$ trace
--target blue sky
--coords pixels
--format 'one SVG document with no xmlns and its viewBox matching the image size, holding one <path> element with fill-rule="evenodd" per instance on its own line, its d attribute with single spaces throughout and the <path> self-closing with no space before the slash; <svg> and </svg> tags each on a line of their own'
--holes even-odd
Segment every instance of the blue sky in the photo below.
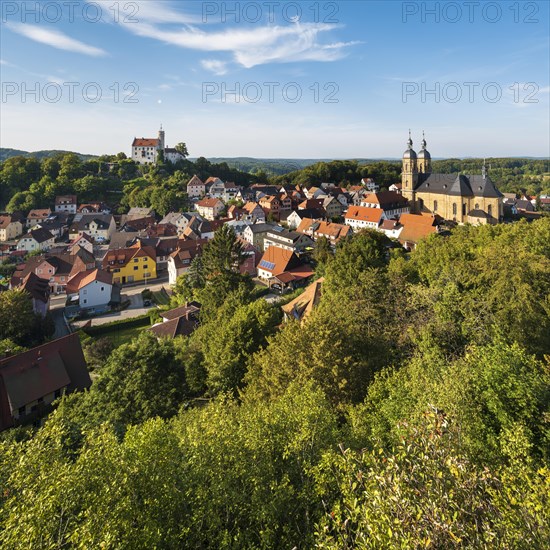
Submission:
<svg viewBox="0 0 550 550">
<path fill-rule="evenodd" d="M 153 137 L 163 123 L 168 146 L 184 140 L 192 156 L 237 156 L 305 158 L 399 157 L 404 149 L 410 127 L 417 147 L 424 129 L 431 156 L 548 156 L 550 152 L 550 19 L 548 2 L 404 2 L 398 1 L 280 2 L 112 1 L 44 2 L 12 2 L 2 2 L 1 65 L 2 94 L 0 146 L 29 150 L 64 149 L 95 154 L 129 152 L 132 137 Z"/>
</svg>

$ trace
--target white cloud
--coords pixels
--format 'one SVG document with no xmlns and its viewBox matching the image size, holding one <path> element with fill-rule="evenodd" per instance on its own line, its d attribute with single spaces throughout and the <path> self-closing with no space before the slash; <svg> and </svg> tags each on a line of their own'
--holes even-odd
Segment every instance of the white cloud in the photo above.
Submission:
<svg viewBox="0 0 550 550">
<path fill-rule="evenodd" d="M 144 17 L 138 23 L 124 24 L 124 28 L 139 36 L 154 39 L 173 46 L 202 51 L 231 53 L 235 62 L 246 68 L 268 63 L 277 63 L 303 61 L 334 61 L 346 56 L 345 49 L 358 42 L 340 42 L 325 44 L 319 42 L 319 35 L 341 27 L 340 25 L 320 23 L 295 23 L 287 26 L 273 25 L 256 26 L 252 28 L 230 28 L 226 30 L 206 32 L 195 26 L 189 25 L 176 29 L 153 24 L 153 19 L 148 20 Z"/>
<path fill-rule="evenodd" d="M 210 71 L 219 76 L 221 76 L 227 73 L 227 63 L 220 60 L 210 59 L 201 60 L 201 64 L 205 69 Z"/>
<path fill-rule="evenodd" d="M 84 43 L 70 37 L 60 31 L 42 28 L 37 26 L 19 23 L 6 23 L 6 26 L 11 30 L 34 41 L 59 49 L 97 57 L 107 55 L 107 52 L 99 48 Z"/>
</svg>

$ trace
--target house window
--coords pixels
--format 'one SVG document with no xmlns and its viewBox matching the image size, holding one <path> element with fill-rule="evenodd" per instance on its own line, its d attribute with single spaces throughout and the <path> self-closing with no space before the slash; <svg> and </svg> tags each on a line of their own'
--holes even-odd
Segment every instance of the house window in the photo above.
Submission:
<svg viewBox="0 0 550 550">
<path fill-rule="evenodd" d="M 104 292 L 104 287 L 101 287 L 101 292 Z"/>
<path fill-rule="evenodd" d="M 475 209 L 478 210 L 479 208 L 479 203 L 476 203 L 475 205 Z"/>
<path fill-rule="evenodd" d="M 134 272 L 135 271 L 139 270 L 139 266 L 134 266 L 133 270 L 134 268 Z"/>
<path fill-rule="evenodd" d="M 87 303 L 87 299 L 84 299 L 83 302 L 85 305 Z"/>
<path fill-rule="evenodd" d="M 138 258 L 134 258 L 133 262 L 134 260 L 134 264 L 135 263 L 139 261 L 139 259 Z"/>
</svg>

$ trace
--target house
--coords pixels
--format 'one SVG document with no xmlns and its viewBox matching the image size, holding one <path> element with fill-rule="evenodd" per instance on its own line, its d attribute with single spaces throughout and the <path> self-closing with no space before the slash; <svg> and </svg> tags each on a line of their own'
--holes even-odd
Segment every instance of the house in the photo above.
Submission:
<svg viewBox="0 0 550 550">
<path fill-rule="evenodd" d="M 48 230 L 41 228 L 36 228 L 20 238 L 17 244 L 17 250 L 29 252 L 40 251 L 44 251 L 49 249 L 55 244 L 55 238 Z"/>
<path fill-rule="evenodd" d="M 105 256 L 102 263 L 102 268 L 107 271 L 113 273 L 113 282 L 123 284 L 150 280 L 157 278 L 156 259 L 155 250 L 148 246 L 142 246 L 141 242 L 139 242 L 128 248 L 122 248 L 114 250 L 109 250 Z"/>
<path fill-rule="evenodd" d="M 27 274 L 33 272 L 40 277 L 48 280 L 51 288 L 51 292 L 57 294 L 64 291 L 68 281 L 75 273 L 95 268 L 95 257 L 83 248 L 80 248 L 72 253 L 52 254 L 50 253 L 46 256 L 39 256 L 30 258 L 24 263 L 19 265 L 13 275 L 9 285 L 13 288 L 20 285 Z"/>
<path fill-rule="evenodd" d="M 316 199 L 320 196 L 325 194 L 325 190 L 321 187 L 315 187 L 313 186 L 308 189 L 304 189 L 304 193 L 307 199 Z"/>
<path fill-rule="evenodd" d="M 169 212 L 159 223 L 159 225 L 163 225 L 170 224 L 174 225 L 177 229 L 177 234 L 182 234 L 189 224 L 191 220 L 197 216 L 197 213 L 191 212 Z"/>
<path fill-rule="evenodd" d="M 101 202 L 95 203 L 85 203 L 80 205 L 77 210 L 77 213 L 89 214 L 96 213 L 110 214 L 111 210 L 105 203 Z"/>
<path fill-rule="evenodd" d="M 396 219 L 402 214 L 408 214 L 410 211 L 410 207 L 407 199 L 397 192 L 391 191 L 385 191 L 383 192 L 373 193 L 366 196 L 361 200 L 360 205 L 361 206 L 373 208 L 379 208 L 383 210 L 385 219 Z"/>
<path fill-rule="evenodd" d="M 324 212 L 323 203 L 323 199 L 315 198 L 309 198 L 305 200 L 298 204 L 298 210 L 312 209 L 316 209 L 323 210 Z"/>
<path fill-rule="evenodd" d="M 169 279 L 169 284 L 173 286 L 177 283 L 177 278 L 188 271 L 191 264 L 194 258 L 202 253 L 202 249 L 207 242 L 206 238 L 196 240 L 185 240 L 179 241 L 178 248 L 169 255 L 167 263 Z"/>
<path fill-rule="evenodd" d="M 122 216 L 121 217 L 120 225 L 124 225 L 127 221 L 150 217 L 154 218 L 155 212 L 153 208 L 147 207 L 133 207 L 129 209 L 128 213 Z"/>
<path fill-rule="evenodd" d="M 302 264 L 294 252 L 275 246 L 269 246 L 265 251 L 258 265 L 258 278 L 268 283 L 270 288 L 280 289 L 282 293 L 287 288 L 295 288 L 301 285 L 313 276 L 314 272 L 309 266 Z"/>
<path fill-rule="evenodd" d="M 325 278 L 321 277 L 309 285 L 302 294 L 287 304 L 281 307 L 286 321 L 294 319 L 299 321 L 303 321 L 310 315 L 313 310 L 320 302 L 322 294 L 322 286 Z"/>
<path fill-rule="evenodd" d="M 201 216 L 207 220 L 213 220 L 217 218 L 224 209 L 224 203 L 220 199 L 216 198 L 203 198 L 196 203 L 196 208 L 200 216 Z"/>
<path fill-rule="evenodd" d="M 403 227 L 397 220 L 383 220 L 380 226 L 379 225 L 379 230 L 385 234 L 388 238 L 398 239 Z"/>
<path fill-rule="evenodd" d="M 26 291 L 31 297 L 33 309 L 34 313 L 44 318 L 49 310 L 50 300 L 50 287 L 48 279 L 46 279 L 39 277 L 33 272 L 29 272 L 24 278 L 20 286 L 20 288 Z"/>
<path fill-rule="evenodd" d="M 266 195 L 259 199 L 259 205 L 265 213 L 266 219 L 270 219 L 274 221 L 280 221 L 281 202 L 278 196 L 274 195 Z"/>
<path fill-rule="evenodd" d="M 26 221 L 26 227 L 31 228 L 38 223 L 42 222 L 48 218 L 51 214 L 51 210 L 49 209 L 35 209 L 31 210 L 27 216 Z"/>
<path fill-rule="evenodd" d="M 361 185 L 365 188 L 370 192 L 377 192 L 379 189 L 379 185 L 375 183 L 375 181 L 371 178 L 362 178 L 361 183 Z"/>
<path fill-rule="evenodd" d="M 161 314 L 162 322 L 152 326 L 149 330 L 158 338 L 173 338 L 181 335 L 188 336 L 198 327 L 200 321 L 199 317 L 201 305 L 195 301 L 189 303 Z"/>
<path fill-rule="evenodd" d="M 74 333 L 47 343 L 22 353 L 2 359 L 0 359 L 0 431 L 16 426 L 36 421 L 51 410 L 51 403 L 62 395 L 89 388 L 91 383 L 78 334 Z"/>
<path fill-rule="evenodd" d="M 85 233 L 97 243 L 105 242 L 110 240 L 112 235 L 116 229 L 116 224 L 114 218 L 111 214 L 87 214 L 77 213 L 69 230 L 69 239 L 74 240 Z"/>
<path fill-rule="evenodd" d="M 253 223 L 259 222 L 263 224 L 266 220 L 264 211 L 260 205 L 256 202 L 248 201 L 243 205 L 242 209 L 245 214 L 245 218 Z"/>
<path fill-rule="evenodd" d="M 204 196 L 206 192 L 206 185 L 197 175 L 193 175 L 187 184 L 187 193 L 190 198 L 200 198 Z"/>
<path fill-rule="evenodd" d="M 72 241 L 68 244 L 67 251 L 68 253 L 73 254 L 77 252 L 81 248 L 85 249 L 88 252 L 93 255 L 94 251 L 94 245 L 93 240 L 87 233 L 83 233 L 83 234 L 77 237 Z"/>
<path fill-rule="evenodd" d="M 335 198 L 331 196 L 328 196 L 323 199 L 322 206 L 326 213 L 326 217 L 330 219 L 334 219 L 339 218 L 342 216 L 344 210 L 344 206 Z"/>
<path fill-rule="evenodd" d="M 305 234 L 284 229 L 281 231 L 271 231 L 267 233 L 264 239 L 264 250 L 271 246 L 276 246 L 297 253 L 303 252 L 304 250 L 313 246 L 313 242 L 311 238 Z"/>
<path fill-rule="evenodd" d="M 434 216 L 427 214 L 403 214 L 399 221 L 403 228 L 398 238 L 399 242 L 407 249 L 410 250 L 414 249 L 419 240 L 437 232 L 436 220 Z"/>
<path fill-rule="evenodd" d="M 388 191 L 396 192 L 400 194 L 401 194 L 402 186 L 402 184 L 400 183 L 397 183 L 390 185 L 388 189 L 390 190 Z"/>
<path fill-rule="evenodd" d="M 228 182 L 224 183 L 222 180 L 216 179 L 209 188 L 208 193 L 211 198 L 217 198 L 222 199 L 224 202 L 228 202 L 230 200 L 235 199 L 239 191 L 239 187 L 232 182 Z"/>
<path fill-rule="evenodd" d="M 321 220 L 325 220 L 325 214 L 324 210 L 319 209 L 315 208 L 310 208 L 308 209 L 301 209 L 293 211 L 286 219 L 286 223 L 289 229 L 295 229 L 299 226 L 303 219 Z"/>
<path fill-rule="evenodd" d="M 237 236 L 243 237 L 244 231 L 249 225 L 253 225 L 253 222 L 249 221 L 245 219 L 241 219 L 239 220 L 235 219 L 229 221 L 224 224 L 229 225 L 234 231 Z"/>
<path fill-rule="evenodd" d="M 304 234 L 308 236 L 314 241 L 321 237 L 328 239 L 331 244 L 334 245 L 344 238 L 352 235 L 352 230 L 351 226 L 332 222 L 318 221 L 306 218 L 304 218 L 296 230 L 296 232 Z"/>
<path fill-rule="evenodd" d="M 79 310 L 93 310 L 96 312 L 109 310 L 108 306 L 112 299 L 113 289 L 113 274 L 97 268 L 80 272 L 69 279 L 66 287 L 67 301 L 67 305 L 78 307 Z"/>
<path fill-rule="evenodd" d="M 185 157 L 181 152 L 174 148 L 171 148 L 165 147 L 164 152 L 164 158 L 166 162 L 169 162 L 174 164 L 180 161 L 185 160 Z"/>
<path fill-rule="evenodd" d="M 21 235 L 22 235 L 24 226 L 22 221 L 19 216 L 12 214 L 2 214 L 0 217 L 0 242 L 4 242 L 14 240 Z"/>
<path fill-rule="evenodd" d="M 155 226 L 156 222 L 155 218 L 149 215 L 148 217 L 129 219 L 121 226 L 120 231 L 131 232 L 140 232 Z"/>
<path fill-rule="evenodd" d="M 384 211 L 379 208 L 356 206 L 350 206 L 345 215 L 345 224 L 351 226 L 356 231 L 367 228 L 378 229 L 379 226 L 384 217 Z"/>
<path fill-rule="evenodd" d="M 244 240 L 251 244 L 260 250 L 264 250 L 264 239 L 269 232 L 282 231 L 284 228 L 278 225 L 269 223 L 256 223 L 246 227 L 242 235 Z"/>
<path fill-rule="evenodd" d="M 77 195 L 63 195 L 61 196 L 56 196 L 55 201 L 55 206 L 54 208 L 55 212 L 66 212 L 72 214 L 76 214 L 77 210 Z"/>
<path fill-rule="evenodd" d="M 42 228 L 48 230 L 54 237 L 56 239 L 62 238 L 65 233 L 67 229 L 67 224 L 63 221 L 55 218 L 55 217 L 51 217 L 41 222 L 35 224 L 34 229 Z"/>
<path fill-rule="evenodd" d="M 247 274 L 254 278 L 257 274 L 257 266 L 260 260 L 262 255 L 260 251 L 254 246 L 243 239 L 239 239 L 243 242 L 243 254 L 244 258 L 243 262 L 239 266 L 239 271 L 242 275 Z"/>
</svg>

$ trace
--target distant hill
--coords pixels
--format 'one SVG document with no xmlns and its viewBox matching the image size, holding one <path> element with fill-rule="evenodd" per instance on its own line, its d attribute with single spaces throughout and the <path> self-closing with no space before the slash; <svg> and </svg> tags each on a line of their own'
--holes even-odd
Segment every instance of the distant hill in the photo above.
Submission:
<svg viewBox="0 0 550 550">
<path fill-rule="evenodd" d="M 81 160 L 86 161 L 97 157 L 97 155 L 89 155 L 76 152 L 60 150 L 46 150 L 31 152 L 8 148 L 0 148 L 0 161 L 4 161 L 7 159 L 15 156 L 32 157 L 36 158 L 40 160 L 44 158 L 54 157 L 55 156 L 61 154 L 73 153 L 79 156 Z"/>
</svg>

